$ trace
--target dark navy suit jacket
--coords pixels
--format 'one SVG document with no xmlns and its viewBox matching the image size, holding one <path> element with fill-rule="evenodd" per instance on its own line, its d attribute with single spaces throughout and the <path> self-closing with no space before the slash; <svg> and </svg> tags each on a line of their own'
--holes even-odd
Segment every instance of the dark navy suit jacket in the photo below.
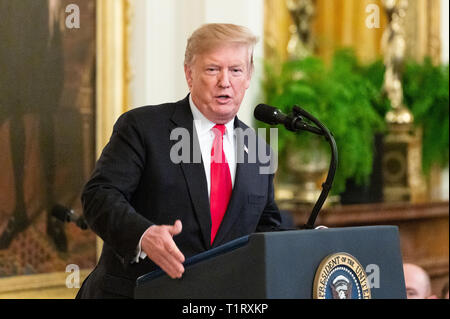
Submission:
<svg viewBox="0 0 450 319">
<path fill-rule="evenodd" d="M 260 167 L 264 166 L 252 152 L 257 152 L 257 148 L 245 146 L 244 161 L 237 162 L 234 188 L 226 213 L 212 245 L 210 243 L 211 221 L 206 177 L 202 161 L 174 163 L 170 157 L 171 148 L 180 141 L 170 139 L 171 131 L 176 128 L 186 128 L 192 138 L 195 131 L 188 97 L 178 102 L 137 108 L 123 114 L 116 123 L 110 140 L 98 161 L 92 176 L 85 187 L 82 196 L 84 215 L 91 229 L 103 239 L 104 243 L 100 259 L 96 267 L 84 282 L 77 297 L 84 298 L 132 297 L 136 279 L 140 276 L 158 268 L 148 257 L 137 263 L 132 262 L 136 255 L 136 248 L 141 236 L 148 227 L 155 224 L 172 224 L 179 218 L 183 226 L 182 232 L 174 237 L 174 241 L 186 258 L 218 246 L 236 238 L 256 232 L 274 231 L 280 227 L 280 213 L 274 201 L 273 174 L 261 174 Z M 190 139 L 191 159 L 194 151 L 200 149 L 195 138 Z M 235 127 L 244 130 L 249 128 L 236 118 Z M 270 149 L 264 141 L 264 146 L 269 153 Z"/>
</svg>

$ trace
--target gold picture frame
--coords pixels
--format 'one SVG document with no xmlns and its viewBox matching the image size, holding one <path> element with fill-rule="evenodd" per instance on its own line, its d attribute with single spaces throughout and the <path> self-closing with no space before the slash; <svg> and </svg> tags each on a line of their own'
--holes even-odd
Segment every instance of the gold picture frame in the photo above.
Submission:
<svg viewBox="0 0 450 319">
<path fill-rule="evenodd" d="M 133 6 L 133 0 L 89 0 L 95 1 L 96 9 L 96 109 L 95 132 L 96 157 L 98 157 L 109 139 L 114 123 L 120 114 L 127 110 L 129 97 L 130 70 L 128 60 L 129 43 L 131 28 L 131 17 Z M 37 299 L 49 299 L 74 298 L 78 290 L 77 288 L 67 288 L 66 282 L 69 272 L 56 272 L 50 273 L 5 277 L 0 279 L 0 299 L 22 299 L 26 298 Z M 81 269 L 80 274 L 80 284 L 87 276 L 91 269 Z M 101 239 L 97 239 L 97 256 L 99 256 L 102 245 Z"/>
</svg>

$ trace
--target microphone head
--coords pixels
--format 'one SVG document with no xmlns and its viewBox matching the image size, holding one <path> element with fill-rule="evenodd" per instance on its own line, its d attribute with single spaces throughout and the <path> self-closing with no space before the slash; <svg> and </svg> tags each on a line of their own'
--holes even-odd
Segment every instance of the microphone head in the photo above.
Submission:
<svg viewBox="0 0 450 319">
<path fill-rule="evenodd" d="M 261 104 L 257 105 L 254 111 L 254 116 L 257 120 L 261 121 L 270 125 L 275 125 L 281 123 L 283 123 L 283 121 L 285 117 L 283 113 L 281 111 L 274 107 L 264 104 Z"/>
</svg>

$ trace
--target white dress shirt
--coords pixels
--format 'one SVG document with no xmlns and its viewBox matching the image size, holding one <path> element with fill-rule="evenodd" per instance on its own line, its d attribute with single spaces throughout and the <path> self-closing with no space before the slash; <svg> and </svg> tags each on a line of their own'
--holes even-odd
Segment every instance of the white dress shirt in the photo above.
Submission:
<svg viewBox="0 0 450 319">
<path fill-rule="evenodd" d="M 211 151 L 215 135 L 212 129 L 216 124 L 207 119 L 198 109 L 193 102 L 191 96 L 189 96 L 190 105 L 194 121 L 194 125 L 199 141 L 203 163 L 204 164 L 205 174 L 207 180 L 208 196 L 210 195 L 211 180 L 210 176 L 211 162 Z M 225 124 L 226 129 L 223 138 L 223 149 L 229 166 L 232 183 L 232 187 L 234 187 L 235 174 L 236 170 L 235 140 L 234 133 L 234 117 L 232 120 Z"/>
<path fill-rule="evenodd" d="M 215 135 L 212 129 L 216 124 L 207 119 L 196 106 L 193 101 L 191 95 L 189 95 L 189 100 L 191 111 L 193 115 L 194 124 L 193 127 L 196 130 L 205 172 L 207 182 L 208 198 L 210 197 L 211 179 L 210 173 L 211 169 L 211 151 Z M 223 150 L 229 166 L 232 185 L 233 188 L 234 186 L 236 167 L 236 159 L 234 127 L 234 117 L 232 120 L 225 124 L 226 129 L 223 138 Z M 145 231 L 138 244 L 137 251 L 136 249 L 137 254 L 134 262 L 139 263 L 139 258 L 143 259 L 147 257 L 146 253 L 142 251 L 141 246 L 142 239 L 145 233 Z"/>
</svg>

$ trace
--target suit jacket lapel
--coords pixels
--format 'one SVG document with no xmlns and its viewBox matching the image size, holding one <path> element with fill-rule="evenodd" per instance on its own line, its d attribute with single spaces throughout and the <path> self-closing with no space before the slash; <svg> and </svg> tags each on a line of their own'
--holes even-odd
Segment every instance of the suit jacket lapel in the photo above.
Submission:
<svg viewBox="0 0 450 319">
<path fill-rule="evenodd" d="M 207 185 L 203 162 L 200 155 L 200 161 L 193 161 L 193 156 L 194 152 L 200 152 L 196 155 L 201 154 L 198 139 L 194 134 L 196 135 L 195 129 L 193 127 L 193 117 L 189 105 L 188 97 L 187 97 L 179 103 L 175 109 L 172 119 L 173 125 L 168 129 L 171 130 L 178 127 L 185 128 L 189 132 L 191 152 L 191 159 L 189 163 L 182 162 L 180 163 L 187 185 L 194 209 L 201 231 L 204 244 L 206 249 L 211 248 L 210 241 L 211 226 L 210 209 L 208 195 Z M 174 145 L 177 141 L 173 141 Z"/>
<path fill-rule="evenodd" d="M 248 201 L 248 192 L 252 187 L 253 177 L 257 172 L 259 166 L 254 163 L 249 163 L 249 151 L 256 151 L 248 146 L 248 141 L 244 142 L 246 150 L 243 154 L 243 161 L 236 162 L 236 171 L 234 187 L 228 207 L 212 246 L 210 242 L 211 226 L 211 219 L 206 178 L 204 168 L 203 160 L 197 163 L 192 160 L 194 151 L 201 155 L 198 138 L 191 138 L 191 159 L 190 163 L 180 163 L 188 188 L 196 216 L 199 223 L 202 234 L 202 238 L 206 249 L 219 246 L 227 239 L 227 235 L 238 218 L 245 208 Z M 172 124 L 169 130 L 179 127 L 186 128 L 190 137 L 194 137 L 195 131 L 193 124 L 193 117 L 189 105 L 189 100 L 187 96 L 177 106 L 172 117 Z M 234 128 L 240 128 L 243 130 L 248 129 L 236 117 Z M 173 140 L 173 145 L 177 142 Z"/>
</svg>

